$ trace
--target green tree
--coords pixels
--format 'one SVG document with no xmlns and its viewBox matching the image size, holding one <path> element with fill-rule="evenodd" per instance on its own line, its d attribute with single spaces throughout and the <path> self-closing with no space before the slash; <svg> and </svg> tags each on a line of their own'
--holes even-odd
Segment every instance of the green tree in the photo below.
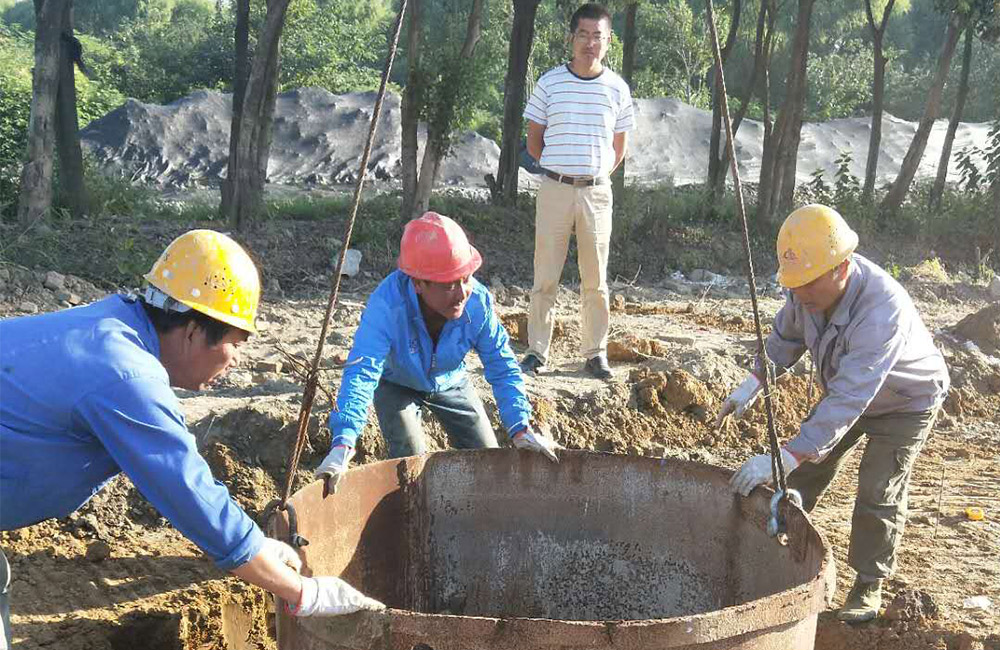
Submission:
<svg viewBox="0 0 1000 650">
<path fill-rule="evenodd" d="M 311 86 L 324 88 L 335 93 L 377 89 L 386 52 L 385 33 L 394 17 L 388 4 L 381 0 L 359 0 L 350 3 L 319 0 L 297 0 L 290 5 L 282 42 L 282 54 L 280 84 L 282 90 Z"/>
<path fill-rule="evenodd" d="M 639 97 L 675 97 L 691 105 L 706 109 L 710 107 L 710 92 L 704 76 L 712 64 L 712 56 L 706 40 L 706 31 L 703 20 L 696 16 L 689 3 L 684 0 L 664 0 L 644 5 L 638 19 L 639 46 L 636 53 L 635 94 Z M 728 29 L 728 21 L 723 21 L 720 16 L 719 30 L 723 33 Z"/>
<path fill-rule="evenodd" d="M 32 90 L 31 70 L 33 65 L 32 41 L 30 36 L 13 27 L 0 24 L 0 58 L 4 63 L 0 68 L 0 213 L 7 213 L 15 207 L 20 170 L 27 144 L 27 132 Z"/>
<path fill-rule="evenodd" d="M 879 206 L 883 214 L 893 215 L 899 210 L 907 194 L 926 147 L 933 123 L 939 114 L 942 92 L 956 46 L 961 34 L 970 23 L 976 24 L 984 20 L 991 21 L 996 9 L 995 0 L 941 0 L 940 7 L 949 17 L 947 30 L 935 74 L 920 122 L 902 163 L 900 170 L 888 193 Z"/>
</svg>

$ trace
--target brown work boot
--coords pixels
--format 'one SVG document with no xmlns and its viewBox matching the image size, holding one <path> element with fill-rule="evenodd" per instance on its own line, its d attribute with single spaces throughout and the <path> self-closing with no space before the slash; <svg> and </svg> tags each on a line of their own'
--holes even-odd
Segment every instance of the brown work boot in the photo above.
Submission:
<svg viewBox="0 0 1000 650">
<path fill-rule="evenodd" d="M 865 582 L 858 578 L 855 582 L 838 614 L 838 619 L 850 623 L 861 623 L 870 621 L 877 617 L 881 604 L 881 579 L 873 582 Z"/>
</svg>

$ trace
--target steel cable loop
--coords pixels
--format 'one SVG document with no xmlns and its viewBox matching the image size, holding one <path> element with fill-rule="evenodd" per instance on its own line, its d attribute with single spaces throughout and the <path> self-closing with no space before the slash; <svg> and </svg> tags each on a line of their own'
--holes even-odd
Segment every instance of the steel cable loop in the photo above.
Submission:
<svg viewBox="0 0 1000 650">
<path fill-rule="evenodd" d="M 766 357 L 757 296 L 756 280 L 753 266 L 748 227 L 741 181 L 739 175 L 723 68 L 712 0 L 706 0 L 706 17 L 711 37 L 713 57 L 715 62 L 722 118 L 726 131 L 728 151 L 738 212 L 742 223 L 744 250 L 746 257 L 746 268 L 758 347 L 758 357 Z M 773 366 L 768 362 L 764 364 L 767 369 L 760 378 L 765 406 L 772 463 L 772 477 L 777 490 L 782 499 L 787 500 L 786 476 L 775 426 L 770 386 L 774 385 Z M 783 522 L 778 519 L 776 528 L 783 528 Z"/>
<path fill-rule="evenodd" d="M 354 194 L 349 218 L 341 250 L 334 273 L 333 285 L 327 302 L 316 351 L 309 370 L 304 390 L 298 422 L 298 433 L 292 449 L 288 472 L 280 503 L 284 506 L 289 498 L 301 455 L 305 445 L 308 425 L 319 379 L 319 366 L 322 355 L 331 317 L 339 295 L 341 276 L 352 234 L 368 169 L 368 165 L 385 97 L 388 81 L 396 54 L 401 29 L 407 6 L 407 0 L 401 0 L 388 53 L 370 123 L 369 133 L 361 159 L 359 175 Z"/>
</svg>

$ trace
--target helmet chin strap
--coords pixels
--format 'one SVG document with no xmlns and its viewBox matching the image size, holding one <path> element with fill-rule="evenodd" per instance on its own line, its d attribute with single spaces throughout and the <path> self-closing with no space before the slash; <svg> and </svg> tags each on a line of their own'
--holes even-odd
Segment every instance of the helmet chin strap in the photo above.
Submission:
<svg viewBox="0 0 1000 650">
<path fill-rule="evenodd" d="M 155 287 L 148 285 L 139 297 L 146 303 L 152 306 L 168 312 L 184 313 L 191 310 L 191 307 L 181 303 Z"/>
</svg>

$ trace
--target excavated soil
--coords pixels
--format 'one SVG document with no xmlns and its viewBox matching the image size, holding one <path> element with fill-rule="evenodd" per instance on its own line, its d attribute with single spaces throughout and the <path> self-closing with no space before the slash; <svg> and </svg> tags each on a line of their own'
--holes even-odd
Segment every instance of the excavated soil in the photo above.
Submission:
<svg viewBox="0 0 1000 650">
<path fill-rule="evenodd" d="M 980 287 L 919 285 L 913 293 L 949 362 L 955 387 L 914 471 L 910 501 L 911 512 L 897 573 L 885 587 L 891 615 L 858 628 L 840 624 L 831 611 L 820 617 L 817 649 L 942 650 L 1000 648 L 1000 462 L 1000 364 L 987 344 L 997 327 L 997 311 Z M 68 517 L 0 535 L 12 567 L 14 648 L 198 650 L 275 648 L 269 602 L 262 592 L 220 572 L 153 510 L 125 477 L 119 477 L 80 511 Z M 735 468 L 750 455 L 767 450 L 766 419 L 761 399 L 743 420 L 714 428 L 716 409 L 751 366 L 756 341 L 748 299 L 706 297 L 697 287 L 681 294 L 661 288 L 614 284 L 611 351 L 616 377 L 606 383 L 582 373 L 578 298 L 572 291 L 562 290 L 551 367 L 527 381 L 538 423 L 565 446 L 628 454 L 681 457 Z M 285 484 L 301 397 L 302 363 L 314 353 L 326 295 L 307 282 L 299 293 L 267 292 L 259 335 L 252 340 L 240 366 L 208 392 L 179 391 L 188 422 L 214 472 L 252 516 L 259 517 Z M 348 280 L 326 344 L 322 380 L 295 486 L 306 482 L 331 442 L 324 424 L 365 299 L 377 277 Z M 52 277 L 47 272 L 0 265 L 0 317 L 49 310 L 97 298 L 104 292 L 78 277 Z M 833 546 L 839 570 L 835 604 L 840 604 L 853 577 L 846 561 L 856 470 L 861 455 L 856 453 L 811 517 Z M 772 395 L 779 435 L 786 439 L 820 396 L 804 360 L 780 380 Z M 520 355 L 525 350 L 527 293 L 518 286 L 497 287 L 498 308 Z M 384 458 L 385 448 L 372 417 L 358 445 L 358 463 Z M 494 419 L 493 399 L 474 354 L 470 359 L 473 377 Z M 773 296 L 760 299 L 765 329 L 781 303 Z M 431 448 L 442 448 L 446 441 L 438 424 L 429 420 Z M 967 608 L 963 604 L 973 596 L 988 596 L 992 609 Z M 971 505 L 985 509 L 985 519 L 972 522 L 964 512 Z M 975 314 L 974 332 L 959 322 Z"/>
</svg>

